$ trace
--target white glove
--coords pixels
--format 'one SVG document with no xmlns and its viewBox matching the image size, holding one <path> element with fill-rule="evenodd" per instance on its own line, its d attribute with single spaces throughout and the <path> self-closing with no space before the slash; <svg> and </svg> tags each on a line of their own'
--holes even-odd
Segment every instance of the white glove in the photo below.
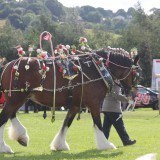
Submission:
<svg viewBox="0 0 160 160">
<path fill-rule="evenodd" d="M 134 105 L 134 101 L 133 100 L 129 100 L 128 102 L 130 105 Z"/>
</svg>

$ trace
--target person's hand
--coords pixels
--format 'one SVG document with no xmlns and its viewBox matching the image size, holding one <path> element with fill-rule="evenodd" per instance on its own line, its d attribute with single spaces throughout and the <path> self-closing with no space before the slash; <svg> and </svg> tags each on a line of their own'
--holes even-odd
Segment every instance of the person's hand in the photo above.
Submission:
<svg viewBox="0 0 160 160">
<path fill-rule="evenodd" d="M 128 97 L 127 96 L 128 100 L 129 105 L 133 105 L 134 103 L 133 97 L 131 96 L 132 97 Z"/>
<path fill-rule="evenodd" d="M 134 97 L 130 96 L 126 98 L 128 99 L 128 101 L 132 100 L 133 102 L 133 98 Z"/>
<path fill-rule="evenodd" d="M 134 101 L 133 100 L 129 100 L 128 102 L 130 105 L 134 105 Z"/>
</svg>

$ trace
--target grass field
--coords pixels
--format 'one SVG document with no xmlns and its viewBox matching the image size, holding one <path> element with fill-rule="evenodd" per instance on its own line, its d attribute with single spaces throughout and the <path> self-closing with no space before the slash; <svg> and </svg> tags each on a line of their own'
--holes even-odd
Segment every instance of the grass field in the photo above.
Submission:
<svg viewBox="0 0 160 160">
<path fill-rule="evenodd" d="M 51 152 L 49 146 L 55 135 L 61 127 L 63 121 L 65 116 L 66 112 L 56 112 L 56 121 L 53 123 L 51 123 L 51 115 L 48 111 L 48 117 L 44 120 L 42 116 L 43 112 L 25 114 L 21 112 L 17 114 L 17 115 L 23 124 L 27 129 L 30 138 L 30 142 L 28 147 L 22 147 L 16 142 L 8 139 L 7 128 L 10 123 L 9 121 L 5 130 L 5 136 L 4 136 L 6 143 L 10 145 L 15 154 L 0 154 L 0 160 L 63 160 L 124 160 L 134 160 L 141 155 L 153 152 L 158 154 L 158 159 L 160 159 L 160 116 L 158 115 L 158 111 L 153 111 L 150 109 L 138 109 L 133 112 L 124 112 L 124 119 L 127 130 L 132 139 L 136 139 L 137 141 L 136 145 L 124 147 L 121 142 L 121 141 L 113 127 L 109 140 L 115 144 L 119 148 L 116 150 L 112 150 L 98 151 L 96 148 L 92 122 L 91 117 L 89 113 L 82 113 L 80 121 L 75 120 L 72 125 L 68 131 L 67 136 L 67 141 L 71 149 L 70 151 L 65 151 Z"/>
</svg>

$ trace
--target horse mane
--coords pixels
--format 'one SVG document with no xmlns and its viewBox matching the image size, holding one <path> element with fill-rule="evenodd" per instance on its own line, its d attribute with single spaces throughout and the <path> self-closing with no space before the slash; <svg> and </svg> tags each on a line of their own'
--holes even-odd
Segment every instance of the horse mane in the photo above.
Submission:
<svg viewBox="0 0 160 160">
<path fill-rule="evenodd" d="M 96 54 L 97 52 L 99 56 L 105 57 L 105 59 L 118 65 L 129 67 L 133 64 L 133 62 L 132 58 L 131 58 L 129 53 L 123 49 L 108 48 L 106 49 L 101 49 L 96 52 Z"/>
<path fill-rule="evenodd" d="M 119 53 L 111 52 L 110 55 L 110 61 L 119 65 L 129 67 L 131 66 L 132 62 L 131 58 L 128 57 L 123 54 Z"/>
</svg>

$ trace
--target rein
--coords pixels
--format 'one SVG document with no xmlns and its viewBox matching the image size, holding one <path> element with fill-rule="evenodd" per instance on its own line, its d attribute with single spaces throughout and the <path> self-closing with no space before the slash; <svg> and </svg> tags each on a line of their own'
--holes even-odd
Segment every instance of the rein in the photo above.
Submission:
<svg viewBox="0 0 160 160">
<path fill-rule="evenodd" d="M 126 79 L 132 71 L 132 67 L 128 68 L 130 69 L 126 76 L 122 77 L 124 78 L 119 78 L 117 79 L 115 75 L 112 73 L 110 74 L 118 80 L 121 81 Z"/>
<path fill-rule="evenodd" d="M 83 89 L 84 84 L 83 86 L 84 82 L 84 75 L 82 71 L 82 67 L 78 58 L 78 63 L 81 69 L 80 68 L 82 82 L 82 91 L 81 96 L 80 107 L 80 111 L 79 111 L 77 120 L 81 119 L 80 118 L 80 116 L 82 108 L 83 95 L 84 87 Z"/>
<path fill-rule="evenodd" d="M 109 60 L 104 59 L 107 61 L 110 63 L 111 63 L 116 66 L 123 68 L 129 69 L 131 67 L 127 67 L 120 65 L 119 65 Z"/>
</svg>

